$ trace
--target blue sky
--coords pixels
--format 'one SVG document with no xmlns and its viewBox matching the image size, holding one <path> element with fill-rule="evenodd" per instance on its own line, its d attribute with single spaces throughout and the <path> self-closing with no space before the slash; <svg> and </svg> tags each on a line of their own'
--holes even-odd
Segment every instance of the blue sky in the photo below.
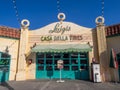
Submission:
<svg viewBox="0 0 120 90">
<path fill-rule="evenodd" d="M 57 17 L 58 13 L 57 6 L 57 0 L 16 0 L 16 2 L 18 10 L 20 20 L 24 19 L 28 19 L 30 22 L 30 29 L 37 29 L 47 25 L 51 23 L 56 22 L 58 21 Z M 101 0 L 60 0 L 60 4 L 61 12 L 64 12 L 66 16 L 66 17 L 65 21 L 72 22 L 77 24 L 81 26 L 93 28 L 96 27 L 95 20 L 95 18 L 101 15 Z M 13 5 L 12 0 L 0 0 L 0 25 L 5 26 L 13 27 L 16 28 L 20 28 L 20 24 L 18 22 L 15 14 L 15 10 L 13 7 Z M 120 23 L 120 0 L 104 0 L 105 2 L 104 7 L 104 11 L 105 25 L 107 26 L 111 25 L 118 24 Z"/>
</svg>

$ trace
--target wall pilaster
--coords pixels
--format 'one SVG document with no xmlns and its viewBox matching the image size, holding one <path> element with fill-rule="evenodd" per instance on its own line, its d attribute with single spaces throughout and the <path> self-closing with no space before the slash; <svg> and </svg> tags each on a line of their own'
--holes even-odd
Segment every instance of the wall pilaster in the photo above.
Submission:
<svg viewBox="0 0 120 90">
<path fill-rule="evenodd" d="M 107 49 L 106 39 L 105 30 L 104 22 L 104 18 L 100 16 L 101 17 L 96 18 L 96 25 L 97 23 L 96 30 L 96 35 L 97 37 L 96 42 L 98 46 L 97 47 L 97 52 L 98 56 L 97 54 L 98 58 L 96 58 L 100 64 L 101 73 L 102 81 L 104 82 L 105 81 L 109 81 L 109 76 L 108 78 L 109 72 L 109 66 L 108 62 Z M 98 21 L 101 20 L 101 22 Z"/>
<path fill-rule="evenodd" d="M 27 51 L 28 37 L 28 31 L 29 27 L 28 29 L 29 25 L 29 21 L 27 20 L 23 20 L 21 23 L 22 27 L 21 25 L 21 33 L 19 47 L 19 51 L 18 62 L 17 67 L 16 80 L 26 80 L 26 56 L 25 55 Z M 28 24 L 23 24 L 26 22 Z"/>
</svg>

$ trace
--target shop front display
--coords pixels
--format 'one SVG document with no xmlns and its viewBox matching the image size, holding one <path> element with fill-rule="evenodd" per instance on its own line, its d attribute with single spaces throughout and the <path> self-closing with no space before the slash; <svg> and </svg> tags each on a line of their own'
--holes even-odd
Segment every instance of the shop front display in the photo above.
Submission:
<svg viewBox="0 0 120 90">
<path fill-rule="evenodd" d="M 36 78 L 39 79 L 52 79 L 59 78 L 59 70 L 60 70 L 57 66 L 57 61 L 58 63 L 59 59 L 63 60 L 64 65 L 63 63 L 62 74 L 62 78 L 69 79 L 74 79 L 89 80 L 89 67 L 88 52 L 78 52 L 80 53 L 76 52 L 74 53 L 70 52 L 72 53 L 37 53 L 36 56 L 37 57 L 36 60 Z"/>
</svg>

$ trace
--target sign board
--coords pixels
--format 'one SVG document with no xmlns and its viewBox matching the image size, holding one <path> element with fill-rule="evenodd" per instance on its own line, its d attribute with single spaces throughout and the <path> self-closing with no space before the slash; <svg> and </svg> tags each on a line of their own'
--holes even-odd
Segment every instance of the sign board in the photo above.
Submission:
<svg viewBox="0 0 120 90">
<path fill-rule="evenodd" d="M 63 60 L 58 60 L 57 63 L 57 68 L 61 69 L 59 70 L 60 72 L 60 80 L 57 80 L 57 82 L 63 82 L 65 81 L 61 79 L 62 77 L 62 72 L 63 64 Z"/>
<path fill-rule="evenodd" d="M 57 63 L 57 68 L 62 69 L 63 67 L 63 60 L 58 60 Z"/>
</svg>

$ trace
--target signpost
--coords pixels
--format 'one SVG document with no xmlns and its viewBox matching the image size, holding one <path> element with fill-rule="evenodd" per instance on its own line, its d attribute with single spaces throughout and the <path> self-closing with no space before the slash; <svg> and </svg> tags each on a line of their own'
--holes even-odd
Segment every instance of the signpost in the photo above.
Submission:
<svg viewBox="0 0 120 90">
<path fill-rule="evenodd" d="M 62 72 L 61 71 L 63 67 L 63 60 L 58 60 L 57 63 L 57 68 L 61 69 L 60 70 L 60 79 L 56 81 L 59 82 L 64 82 L 64 80 L 62 80 Z"/>
</svg>

